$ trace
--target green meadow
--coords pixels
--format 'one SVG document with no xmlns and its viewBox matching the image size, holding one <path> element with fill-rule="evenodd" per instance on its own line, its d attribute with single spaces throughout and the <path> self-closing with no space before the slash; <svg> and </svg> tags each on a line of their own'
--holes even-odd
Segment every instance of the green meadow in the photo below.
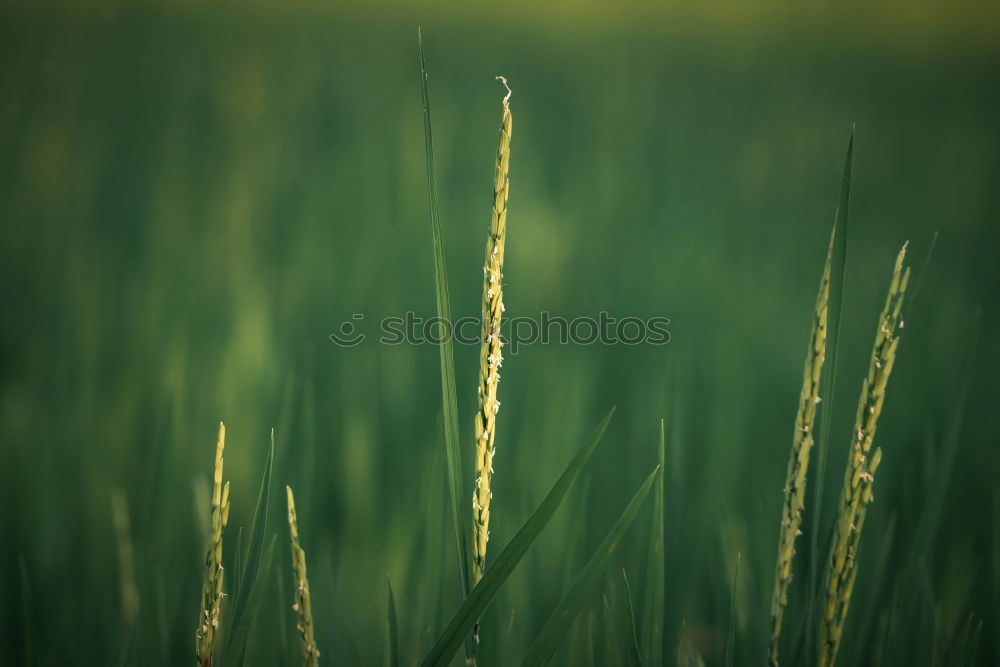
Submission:
<svg viewBox="0 0 1000 667">
<path fill-rule="evenodd" d="M 691 7 L 552 3 L 331 6 L 300 0 L 287 5 L 15 3 L 0 9 L 0 657 L 2 665 L 197 665 L 272 665 L 721 665 L 767 665 L 774 644 L 782 665 L 985 665 L 1000 662 L 1000 441 L 997 434 L 1000 222 L 1000 12 L 985 3 L 824 3 L 808 10 L 772 0 Z M 504 348 L 498 388 L 493 349 L 460 342 L 380 343 L 384 317 L 480 317 L 484 309 L 507 322 L 541 318 L 668 318 L 669 343 L 522 341 Z M 781 629 L 775 640 L 774 601 L 780 553 L 789 557 Z M 351 347 L 333 342 L 347 322 L 366 338 Z M 495 76 L 508 79 L 513 130 L 501 121 L 505 90 Z M 287 487 L 295 493 L 295 546 L 291 546 Z M 224 469 L 216 468 L 220 421 L 225 423 Z"/>
</svg>

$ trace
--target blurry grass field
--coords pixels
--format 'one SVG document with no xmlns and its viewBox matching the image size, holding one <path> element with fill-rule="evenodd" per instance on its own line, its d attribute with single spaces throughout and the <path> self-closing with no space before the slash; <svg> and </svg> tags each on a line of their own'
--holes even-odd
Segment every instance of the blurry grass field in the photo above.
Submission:
<svg viewBox="0 0 1000 667">
<path fill-rule="evenodd" d="M 821 487 L 825 516 L 810 515 L 819 478 L 812 468 L 785 629 L 784 664 L 796 664 L 807 635 L 806 593 L 812 568 L 824 572 L 857 398 L 895 254 L 907 239 L 914 273 L 902 319 L 907 323 L 877 434 L 883 452 L 838 664 L 959 664 L 981 622 L 976 665 L 1000 658 L 1000 458 L 992 416 L 1000 350 L 995 340 L 1000 159 L 998 50 L 905 48 L 832 36 L 730 39 L 575 28 L 560 34 L 458 21 L 424 24 L 433 93 L 435 154 L 452 309 L 457 317 L 479 313 L 483 247 L 496 151 L 498 72 L 511 79 L 517 124 L 503 290 L 508 314 L 670 316 L 668 346 L 528 346 L 505 359 L 489 561 L 501 553 L 612 405 L 616 416 L 561 506 L 482 616 L 481 664 L 518 663 L 659 459 L 660 418 L 666 420 L 661 491 L 654 486 L 555 657 L 557 663 L 619 664 L 631 655 L 630 607 L 639 653 L 650 656 L 657 601 L 650 550 L 654 499 L 663 494 L 662 649 L 666 665 L 680 660 L 756 665 L 766 660 L 783 488 L 806 347 L 851 121 L 858 123 L 836 388 Z M 357 312 L 371 328 L 383 316 L 436 313 L 414 23 L 371 16 L 319 20 L 141 12 L 100 13 L 4 11 L 0 26 L 0 291 L 5 315 L 0 337 L 0 573 L 0 662 L 14 664 L 191 664 L 209 536 L 215 428 L 226 422 L 225 475 L 232 505 L 224 540 L 225 588 L 234 598 L 246 571 L 259 572 L 253 597 L 223 603 L 223 643 L 245 636 L 247 664 L 301 664 L 283 485 L 294 488 L 300 546 L 306 553 L 315 641 L 327 664 L 377 664 L 386 650 L 387 625 L 396 625 L 400 665 L 425 656 L 462 602 L 446 472 L 438 349 L 430 345 L 337 347 L 326 337 Z M 462 512 L 469 512 L 478 349 L 456 346 L 455 369 L 463 473 Z M 391 584 L 397 620 L 387 622 L 386 575 Z M 941 232 L 926 273 L 922 266 L 935 232 Z"/>
</svg>

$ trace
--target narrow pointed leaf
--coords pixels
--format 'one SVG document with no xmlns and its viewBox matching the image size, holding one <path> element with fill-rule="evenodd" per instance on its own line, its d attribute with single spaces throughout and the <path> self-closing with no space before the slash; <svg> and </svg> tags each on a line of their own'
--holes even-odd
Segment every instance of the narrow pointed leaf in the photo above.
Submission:
<svg viewBox="0 0 1000 667">
<path fill-rule="evenodd" d="M 733 586 L 731 594 L 729 619 L 724 662 L 725 667 L 732 667 L 734 658 L 734 654 L 736 623 L 736 609 L 737 595 L 740 573 L 741 556 L 738 552 L 736 562 Z"/>
<path fill-rule="evenodd" d="M 245 615 L 257 581 L 265 548 L 269 493 L 274 459 L 275 435 L 272 428 L 269 448 L 265 461 L 258 498 L 247 540 L 247 554 L 233 599 L 231 630 L 227 639 L 226 654 L 231 655 L 234 647 L 237 655 L 243 654 L 243 647 L 234 646 L 234 641 L 245 642 L 246 636 Z"/>
<path fill-rule="evenodd" d="M 526 552 L 559 507 L 572 483 L 600 440 L 614 413 L 613 408 L 598 426 L 587 443 L 576 455 L 550 490 L 539 506 L 488 568 L 479 584 L 470 592 L 449 624 L 420 664 L 425 667 L 447 665 L 459 647 Z"/>
<path fill-rule="evenodd" d="M 664 472 L 656 479 L 653 489 L 653 517 L 646 571 L 646 583 L 642 638 L 644 649 L 644 658 L 647 664 L 654 665 L 662 664 L 664 612 L 664 582 L 665 574 L 664 551 Z M 665 471 L 665 431 L 664 422 L 661 418 L 659 438 L 658 461 L 661 471 Z"/>
<path fill-rule="evenodd" d="M 385 658 L 385 667 L 399 667 L 398 634 L 398 628 L 396 608 L 391 582 L 387 578 L 387 612 L 386 635 Z"/>
<path fill-rule="evenodd" d="M 810 532 L 809 595 L 805 627 L 805 645 L 799 648 L 808 652 L 804 655 L 812 655 L 812 634 L 819 576 L 818 569 L 823 559 L 819 544 L 819 536 L 821 532 L 822 505 L 825 471 L 834 404 L 843 303 L 848 236 L 848 221 L 855 135 L 855 127 L 852 123 L 850 136 L 843 167 L 840 191 L 834 224 L 836 235 L 831 270 L 828 312 L 827 343 L 828 370 L 821 384 L 821 397 L 825 403 L 820 415 L 819 437 L 816 444 L 816 461 L 814 491 Z"/>
<path fill-rule="evenodd" d="M 625 664 L 634 667 L 642 667 L 642 661 L 636 633 L 632 599 L 626 571 L 622 569 L 626 599 L 627 639 L 629 643 L 629 649 L 626 657 Z M 658 478 L 662 479 L 662 475 Z"/>
<path fill-rule="evenodd" d="M 442 394 L 444 436 L 447 459 L 447 472 L 454 531 L 460 568 L 461 587 L 464 598 L 468 596 L 469 586 L 469 572 L 467 548 L 461 510 L 464 506 L 460 501 L 464 496 L 462 492 L 462 471 L 459 434 L 456 385 L 453 342 L 450 333 L 439 346 Z M 425 157 L 434 258 L 437 316 L 449 326 L 452 321 L 449 290 L 443 245 L 443 238 L 434 162 L 431 116 L 428 88 L 428 80 L 421 34 L 418 28 L 418 48 L 421 72 L 421 85 L 425 138 Z"/>
<path fill-rule="evenodd" d="M 552 658 L 582 608 L 593 593 L 609 560 L 615 551 L 629 526 L 641 507 L 660 469 L 658 465 L 637 491 L 613 527 L 544 626 L 530 648 L 522 663 L 523 666 L 546 665 Z"/>
</svg>

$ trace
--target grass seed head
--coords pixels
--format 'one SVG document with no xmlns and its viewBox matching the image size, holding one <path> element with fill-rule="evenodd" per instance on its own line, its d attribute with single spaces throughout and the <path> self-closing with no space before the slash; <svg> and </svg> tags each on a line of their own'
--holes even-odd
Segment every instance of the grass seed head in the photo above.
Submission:
<svg viewBox="0 0 1000 667">
<path fill-rule="evenodd" d="M 223 483 L 223 457 L 225 441 L 225 425 L 220 421 L 214 468 L 211 513 L 211 530 L 210 541 L 206 555 L 206 568 L 202 598 L 202 606 L 196 631 L 196 647 L 198 662 L 204 667 L 211 666 L 213 659 L 213 647 L 216 633 L 220 623 L 221 604 L 223 597 L 222 535 L 229 517 L 229 482 Z"/>
<path fill-rule="evenodd" d="M 295 579 L 295 591 L 296 601 L 292 606 L 298 617 L 296 625 L 301 640 L 303 655 L 303 664 L 309 667 L 317 667 L 320 654 L 314 638 L 313 621 L 311 610 L 311 601 L 306 566 L 305 554 L 300 545 L 297 524 L 297 517 L 292 489 L 286 485 L 288 513 L 293 571 Z"/>
<path fill-rule="evenodd" d="M 828 250 L 817 296 L 810 339 L 803 372 L 803 382 L 786 476 L 777 561 L 771 611 L 772 630 L 769 651 L 771 665 L 778 666 L 778 650 L 783 618 L 783 612 L 788 600 L 788 589 L 793 576 L 792 565 L 795 552 L 795 539 L 801 535 L 802 512 L 805 504 L 806 473 L 814 440 L 813 434 L 823 367 L 826 356 L 827 329 L 832 262 L 837 230 L 835 226 L 830 238 Z"/>
<path fill-rule="evenodd" d="M 862 384 L 851 450 L 847 465 L 824 588 L 826 596 L 820 620 L 817 664 L 821 667 L 833 666 L 839 648 L 857 570 L 856 558 L 868 504 L 873 500 L 874 475 L 881 460 L 881 448 L 872 449 L 890 375 L 892 371 L 899 342 L 900 313 L 909 277 L 909 269 L 904 267 L 906 247 L 905 243 L 895 261 L 891 283 L 879 321 L 868 373 Z"/>
</svg>

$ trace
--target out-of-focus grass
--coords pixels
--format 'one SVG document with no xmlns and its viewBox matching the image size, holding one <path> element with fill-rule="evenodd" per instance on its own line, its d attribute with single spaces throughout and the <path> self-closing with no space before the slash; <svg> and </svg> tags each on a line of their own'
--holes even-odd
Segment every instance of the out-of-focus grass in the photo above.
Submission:
<svg viewBox="0 0 1000 667">
<path fill-rule="evenodd" d="M 458 600 L 441 447 L 438 350 L 376 344 L 378 319 L 408 311 L 434 315 L 433 257 L 427 234 L 422 125 L 412 23 L 371 14 L 340 17 L 151 11 L 34 13 L 5 9 L 0 24 L 0 355 L 0 592 L 1 662 L 83 663 L 182 663 L 190 658 L 204 546 L 193 488 L 208 482 L 217 421 L 228 424 L 226 471 L 233 484 L 226 544 L 246 546 L 271 425 L 277 426 L 273 482 L 296 487 L 319 647 L 340 662 L 370 664 L 382 657 L 385 627 L 384 575 L 394 581 L 401 658 L 413 659 L 427 652 Z M 817 270 L 831 222 L 843 145 L 850 121 L 858 125 L 839 379 L 862 375 L 879 298 L 888 283 L 883 259 L 908 238 L 918 259 L 937 229 L 941 237 L 911 316 L 878 436 L 886 454 L 866 532 L 874 538 L 893 522 L 893 543 L 864 546 L 842 654 L 856 659 L 886 654 L 886 664 L 923 662 L 937 636 L 959 636 L 970 611 L 994 636 L 997 596 L 974 580 L 997 574 L 988 512 L 1000 463 L 991 419 L 1000 349 L 988 333 L 996 328 L 998 128 L 997 51 L 913 49 L 805 38 L 773 28 L 732 40 L 655 31 L 510 29 L 456 19 L 423 25 L 433 68 L 436 158 L 454 314 L 477 314 L 485 194 L 491 183 L 498 71 L 516 84 L 518 160 L 506 261 L 508 315 L 668 315 L 672 339 L 666 347 L 528 346 L 505 361 L 502 460 L 491 539 L 506 545 L 599 415 L 621 406 L 585 479 L 502 589 L 482 622 L 505 633 L 479 648 L 483 661 L 522 656 L 631 493 L 654 465 L 658 418 L 666 414 L 664 655 L 673 656 L 680 637 L 716 664 L 723 660 L 732 601 L 735 664 L 756 664 L 764 652 L 783 475 Z M 295 663 L 295 641 L 275 642 L 291 601 L 285 548 L 261 574 L 247 652 L 254 664 Z M 124 627 L 111 496 L 120 490 L 128 504 L 138 604 L 134 630 Z M 603 655 L 602 600 L 596 600 L 558 655 Z M 456 346 L 459 414 L 475 407 L 476 348 Z M 614 566 L 644 573 L 649 541 L 640 518 L 614 556 Z M 977 305 L 984 309 L 960 432 L 951 426 Z M 360 312 L 370 340 L 352 349 L 335 347 L 326 335 Z M 849 431 L 852 401 L 841 400 L 833 417 L 833 434 Z M 608 574 L 607 600 L 620 620 L 621 583 Z M 833 465 L 825 505 L 831 508 L 840 469 Z M 995 659 L 996 642 L 983 641 L 979 660 Z M 805 537 L 797 563 L 810 562 Z M 843 460 L 835 435 L 830 460 Z M 739 588 L 730 584 L 739 552 Z"/>
</svg>

